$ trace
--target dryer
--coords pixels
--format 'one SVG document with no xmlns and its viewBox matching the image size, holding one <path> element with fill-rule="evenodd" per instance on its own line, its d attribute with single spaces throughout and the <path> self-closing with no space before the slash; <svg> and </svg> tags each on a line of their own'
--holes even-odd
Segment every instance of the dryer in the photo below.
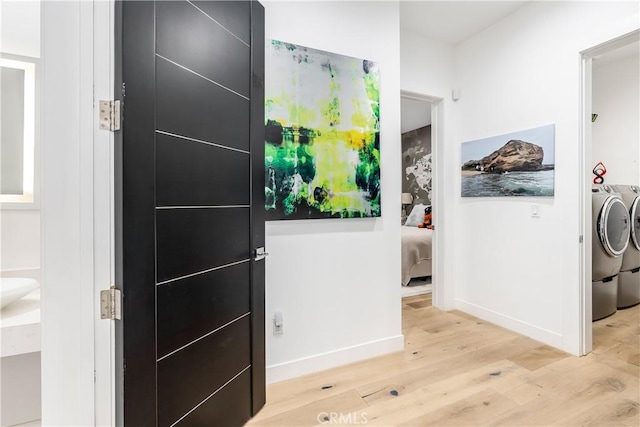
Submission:
<svg viewBox="0 0 640 427">
<path fill-rule="evenodd" d="M 623 260 L 623 255 L 628 246 L 630 235 L 630 218 L 627 208 L 619 194 L 610 185 L 595 185 L 592 189 L 592 289 L 592 317 L 594 321 L 615 313 L 617 306 L 618 276 Z"/>
<path fill-rule="evenodd" d="M 626 308 L 640 303 L 640 187 L 633 185 L 617 185 L 613 187 L 615 191 L 619 193 L 629 212 L 631 222 L 630 233 L 630 240 L 627 248 L 623 255 L 623 259 L 618 280 L 617 308 Z"/>
</svg>

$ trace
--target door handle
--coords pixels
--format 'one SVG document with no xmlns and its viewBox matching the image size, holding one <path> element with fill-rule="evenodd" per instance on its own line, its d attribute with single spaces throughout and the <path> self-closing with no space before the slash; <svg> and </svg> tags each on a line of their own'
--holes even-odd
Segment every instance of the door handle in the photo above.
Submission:
<svg viewBox="0 0 640 427">
<path fill-rule="evenodd" d="M 254 261 L 259 261 L 265 259 L 269 254 L 266 252 L 264 247 L 259 247 L 254 250 Z"/>
</svg>

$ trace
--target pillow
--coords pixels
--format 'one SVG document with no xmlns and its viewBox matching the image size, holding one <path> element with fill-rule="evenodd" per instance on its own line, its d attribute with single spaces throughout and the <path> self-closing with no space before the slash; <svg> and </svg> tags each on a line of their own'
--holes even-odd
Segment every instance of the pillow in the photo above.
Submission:
<svg viewBox="0 0 640 427">
<path fill-rule="evenodd" d="M 425 213 L 425 204 L 416 204 L 412 209 L 404 225 L 414 227 L 418 227 L 418 225 L 423 224 L 424 217 Z"/>
</svg>

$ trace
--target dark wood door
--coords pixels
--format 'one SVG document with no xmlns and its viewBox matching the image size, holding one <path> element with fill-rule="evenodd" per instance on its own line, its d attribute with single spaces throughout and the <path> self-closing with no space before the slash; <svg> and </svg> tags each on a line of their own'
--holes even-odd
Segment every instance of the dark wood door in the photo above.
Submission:
<svg viewBox="0 0 640 427">
<path fill-rule="evenodd" d="M 123 1 L 116 5 L 116 82 L 123 105 L 123 126 L 116 139 L 116 283 L 123 293 L 123 317 L 116 327 L 117 403 L 117 423 L 129 426 L 240 426 L 265 404 L 264 261 L 254 260 L 254 249 L 264 246 L 264 8 L 256 1 L 184 1 Z"/>
</svg>

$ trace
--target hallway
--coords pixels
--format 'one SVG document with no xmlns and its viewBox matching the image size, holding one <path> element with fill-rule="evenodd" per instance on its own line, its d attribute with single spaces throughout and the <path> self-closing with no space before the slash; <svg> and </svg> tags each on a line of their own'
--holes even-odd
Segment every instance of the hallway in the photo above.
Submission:
<svg viewBox="0 0 640 427">
<path fill-rule="evenodd" d="M 637 426 L 640 422 L 639 411 L 640 388 L 638 376 L 639 366 L 640 306 L 619 311 L 614 315 L 593 324 L 594 351 L 586 357 L 578 358 L 458 311 L 444 312 L 431 306 L 431 294 L 403 299 L 403 332 L 405 336 L 404 351 L 267 386 L 267 406 L 247 426 L 356 425 L 504 425 L 508 426 L 593 425 Z"/>
</svg>

